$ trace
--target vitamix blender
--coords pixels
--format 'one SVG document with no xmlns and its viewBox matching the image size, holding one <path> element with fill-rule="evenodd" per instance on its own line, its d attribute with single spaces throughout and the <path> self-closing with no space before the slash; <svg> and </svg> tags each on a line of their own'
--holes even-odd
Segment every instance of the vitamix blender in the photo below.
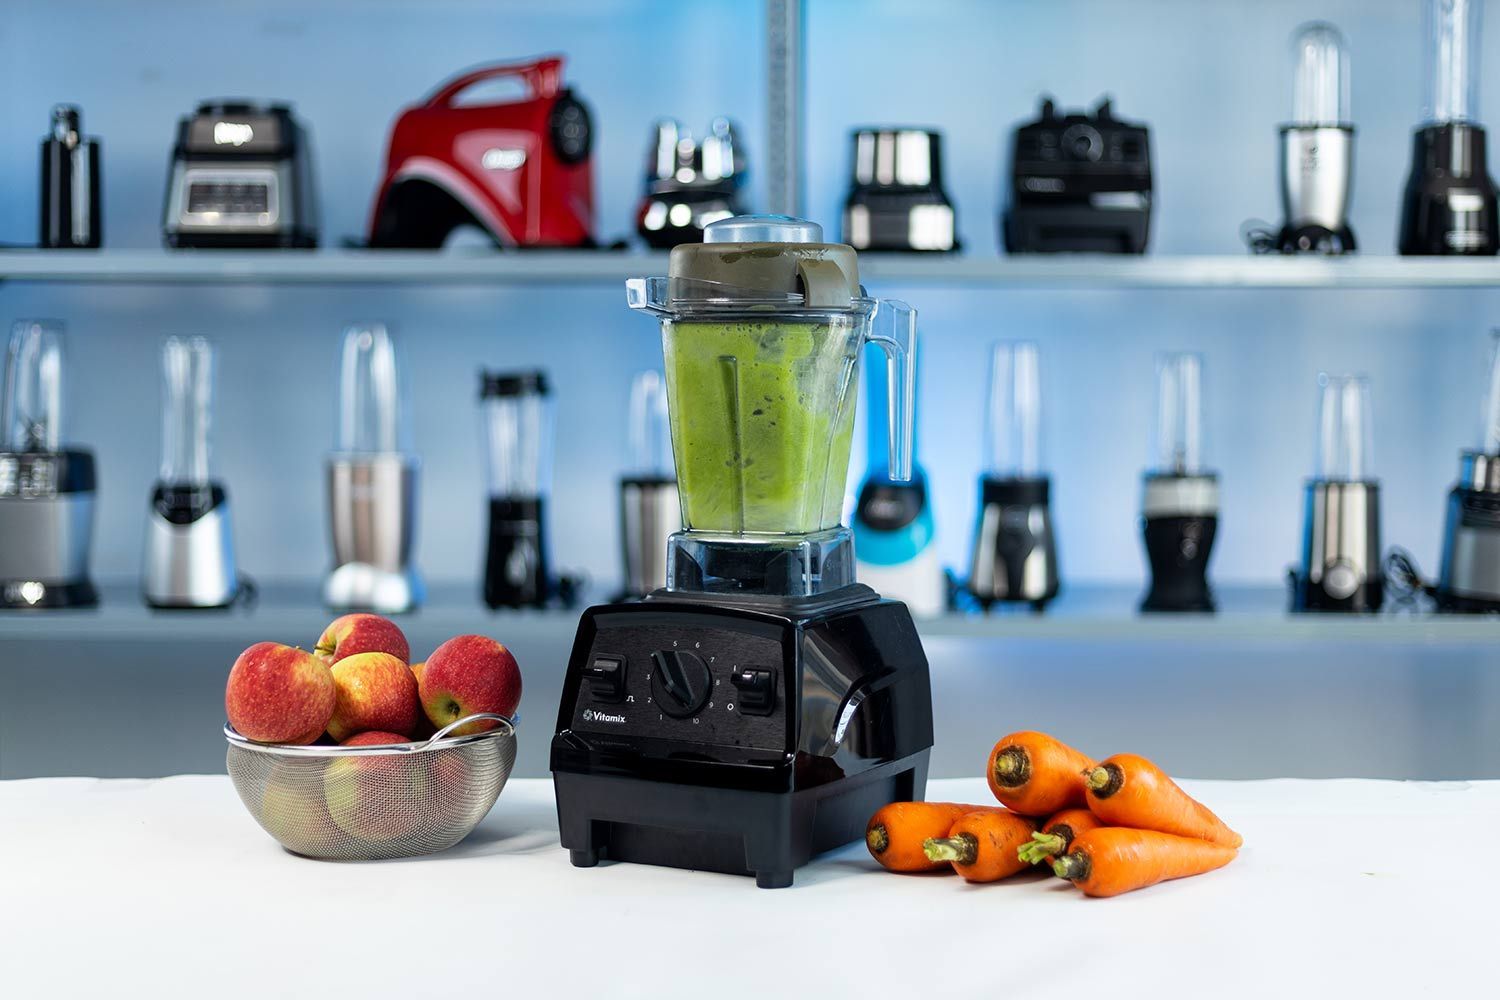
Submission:
<svg viewBox="0 0 1500 1000">
<path fill-rule="evenodd" d="M 1039 612 L 1060 590 L 1056 551 L 1050 511 L 1050 479 L 1040 468 L 1040 389 L 1037 345 L 1030 342 L 997 342 L 992 349 L 984 443 L 985 460 L 967 589 L 987 612 L 995 602 L 1028 603 Z"/>
<path fill-rule="evenodd" d="M 0 608 L 45 608 L 94 605 L 98 600 L 88 569 L 95 494 L 95 465 L 92 451 L 63 445 L 61 433 L 63 356 L 61 323 L 45 320 L 21 320 L 14 325 L 7 353 L 3 396 L 0 400 Z"/>
<path fill-rule="evenodd" d="M 1500 248 L 1500 220 L 1497 216 L 1497 189 L 1486 168 L 1486 133 L 1478 119 L 1479 72 L 1482 0 L 1426 0 L 1427 49 L 1426 54 L 1427 85 L 1423 124 L 1413 132 L 1412 163 L 1403 199 L 1398 248 L 1403 255 L 1495 255 Z"/>
<path fill-rule="evenodd" d="M 1440 575 L 1435 594 L 1440 610 L 1459 612 L 1500 612 L 1500 332 L 1496 330 L 1488 372 L 1479 449 L 1462 454 L 1460 478 L 1449 494 Z"/>
<path fill-rule="evenodd" d="M 231 604 L 240 592 L 240 579 L 236 569 L 227 494 L 222 482 L 210 477 L 209 438 L 214 353 L 211 344 L 202 337 L 183 339 L 172 337 L 162 347 L 163 403 L 161 476 L 154 486 L 147 521 L 142 583 L 145 602 L 157 608 L 221 608 Z"/>
<path fill-rule="evenodd" d="M 1195 353 L 1172 353 L 1158 358 L 1158 410 L 1154 439 L 1155 465 L 1144 476 L 1142 514 L 1145 548 L 1151 575 L 1150 588 L 1142 604 L 1142 611 L 1213 611 L 1216 605 L 1205 574 L 1217 529 L 1219 494 L 1217 475 L 1203 469 L 1201 431 L 1201 358 Z"/>
<path fill-rule="evenodd" d="M 787 217 L 748 215 L 709 224 L 703 242 L 673 248 L 667 277 L 629 281 L 629 305 L 660 317 L 674 452 L 685 529 L 671 537 L 667 587 L 642 602 L 590 608 L 581 619 L 563 690 L 551 757 L 562 842 L 578 867 L 610 859 L 754 875 L 760 887 L 783 887 L 812 855 L 861 837 L 868 815 L 888 801 L 922 798 L 933 733 L 927 663 L 908 609 L 855 582 L 851 532 L 839 524 L 850 453 L 861 347 L 877 342 L 888 356 L 892 477 L 910 477 L 915 315 L 901 303 L 864 296 L 852 247 L 823 243 L 820 226 Z"/>
</svg>

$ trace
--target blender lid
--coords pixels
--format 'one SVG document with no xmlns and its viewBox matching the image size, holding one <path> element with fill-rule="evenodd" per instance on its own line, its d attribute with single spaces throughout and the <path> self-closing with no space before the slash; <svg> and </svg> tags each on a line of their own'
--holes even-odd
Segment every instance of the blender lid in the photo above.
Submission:
<svg viewBox="0 0 1500 1000">
<path fill-rule="evenodd" d="M 848 245 L 824 242 L 819 224 L 786 216 L 750 215 L 717 220 L 705 226 L 703 243 L 683 243 L 672 249 L 666 278 L 632 279 L 626 283 L 630 307 L 670 315 L 682 310 L 800 308 L 835 310 L 869 310 L 875 303 L 865 298 L 859 282 L 856 252 Z"/>
<path fill-rule="evenodd" d="M 481 382 L 480 399 L 512 397 L 527 395 L 550 395 L 550 386 L 545 372 L 538 370 L 499 372 L 480 370 Z"/>
<path fill-rule="evenodd" d="M 823 244 L 823 233 L 821 224 L 789 216 L 770 214 L 757 215 L 751 214 L 717 220 L 704 227 L 703 243 L 762 243 Z"/>
</svg>

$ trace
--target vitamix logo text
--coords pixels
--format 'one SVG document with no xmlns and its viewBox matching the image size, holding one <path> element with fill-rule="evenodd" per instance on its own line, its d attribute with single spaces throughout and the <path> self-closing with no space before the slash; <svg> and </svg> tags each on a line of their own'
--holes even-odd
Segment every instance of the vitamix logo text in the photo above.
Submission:
<svg viewBox="0 0 1500 1000">
<path fill-rule="evenodd" d="M 627 721 L 624 715 L 610 714 L 590 709 L 586 709 L 582 714 L 582 721 L 587 722 L 598 722 L 616 724 L 623 724 Z"/>
</svg>

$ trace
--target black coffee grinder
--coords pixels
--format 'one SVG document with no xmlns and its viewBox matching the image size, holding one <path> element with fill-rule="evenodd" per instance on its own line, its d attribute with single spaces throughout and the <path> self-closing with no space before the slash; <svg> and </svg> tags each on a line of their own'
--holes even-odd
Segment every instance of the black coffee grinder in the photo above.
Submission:
<svg viewBox="0 0 1500 1000">
<path fill-rule="evenodd" d="M 607 859 L 754 876 L 759 887 L 784 887 L 811 856 L 862 837 L 869 815 L 887 802 L 922 798 L 933 734 L 927 661 L 908 609 L 855 582 L 852 535 L 840 522 L 852 438 L 861 348 L 871 342 L 885 350 L 890 377 L 891 475 L 910 478 L 915 314 L 901 303 L 865 296 L 851 246 L 823 243 L 820 226 L 784 216 L 747 216 L 708 224 L 702 242 L 673 248 L 666 277 L 630 281 L 629 304 L 660 317 L 674 454 L 684 528 L 669 541 L 668 585 L 640 602 L 593 607 L 582 615 L 564 683 L 551 757 L 561 840 L 576 867 Z"/>
<path fill-rule="evenodd" d="M 1426 9 L 1427 45 L 1427 93 L 1424 109 L 1424 124 L 1414 132 L 1412 166 L 1404 193 L 1398 247 L 1402 255 L 1493 255 L 1500 251 L 1500 220 L 1497 216 L 1497 189 L 1487 170 L 1485 129 L 1479 124 L 1478 106 L 1482 0 L 1428 0 Z"/>
<path fill-rule="evenodd" d="M 987 612 L 995 603 L 1028 604 L 1037 612 L 1059 593 L 1060 585 L 1050 507 L 1050 478 L 1042 471 L 1040 461 L 1040 388 L 1037 344 L 1029 342 L 997 342 L 992 349 L 984 443 L 985 457 L 967 590 Z"/>
<path fill-rule="evenodd" d="M 483 586 L 484 601 L 491 609 L 545 606 L 551 595 L 547 541 L 546 509 L 552 462 L 552 399 L 546 374 L 540 371 L 481 372 L 480 398 L 483 420 L 489 499 L 488 543 Z"/>
<path fill-rule="evenodd" d="M 1161 356 L 1157 364 L 1158 392 L 1157 421 L 1154 433 L 1155 465 L 1143 478 L 1142 518 L 1145 549 L 1150 569 L 1150 586 L 1141 606 L 1142 611 L 1214 611 L 1215 601 L 1207 579 L 1207 569 L 1218 521 L 1219 495 L 1217 474 L 1203 470 L 1201 423 L 1201 357 L 1195 353 L 1174 353 Z"/>
</svg>

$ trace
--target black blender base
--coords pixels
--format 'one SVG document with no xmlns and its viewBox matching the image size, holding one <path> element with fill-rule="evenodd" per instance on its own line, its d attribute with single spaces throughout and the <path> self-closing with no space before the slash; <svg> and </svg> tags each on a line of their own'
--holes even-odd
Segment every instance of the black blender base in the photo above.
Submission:
<svg viewBox="0 0 1500 1000">
<path fill-rule="evenodd" d="M 1480 598 L 1462 595 L 1436 588 L 1433 593 L 1437 608 L 1440 612 L 1462 614 L 1500 614 L 1500 596 L 1492 598 Z"/>
<path fill-rule="evenodd" d="M 603 859 L 740 875 L 754 875 L 759 888 L 782 888 L 792 885 L 794 871 L 818 854 L 862 838 L 870 816 L 888 802 L 920 800 L 924 797 L 930 749 L 861 772 L 800 791 L 772 792 L 651 781 L 608 775 L 555 772 L 561 842 L 575 867 L 591 867 Z"/>
<path fill-rule="evenodd" d="M 59 583 L 42 583 L 34 581 L 0 581 L 0 608 L 17 610 L 95 607 L 98 603 L 98 593 L 89 579 Z"/>
</svg>

